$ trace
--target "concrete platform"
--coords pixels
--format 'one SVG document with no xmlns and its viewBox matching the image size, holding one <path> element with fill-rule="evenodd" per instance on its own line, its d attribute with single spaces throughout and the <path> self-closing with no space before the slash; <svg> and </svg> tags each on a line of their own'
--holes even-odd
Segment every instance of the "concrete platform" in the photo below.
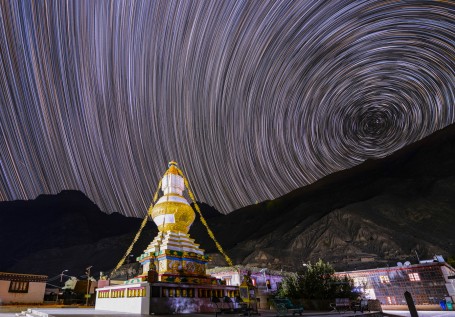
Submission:
<svg viewBox="0 0 455 317">
<path fill-rule="evenodd" d="M 30 306 L 0 306 L 0 317 L 54 317 L 113 317 L 149 317 L 152 315 L 145 315 L 126 313 L 115 312 L 104 310 L 95 310 L 94 308 L 52 307 L 28 308 Z M 353 316 L 358 317 L 362 316 L 369 317 L 374 317 L 378 316 L 385 317 L 410 317 L 409 311 L 401 310 L 386 310 L 382 313 L 366 313 L 362 314 L 359 312 L 355 314 L 352 312 L 348 312 L 344 314 L 340 314 L 333 312 L 305 311 L 302 316 L 331 317 L 337 316 L 342 317 L 346 317 Z M 455 311 L 422 311 L 418 311 L 419 317 L 455 317 Z M 176 315 L 174 316 L 189 317 L 215 317 L 214 313 L 209 314 L 188 314 Z M 260 310 L 261 317 L 275 317 L 276 313 L 270 310 Z M 239 317 L 235 314 L 219 314 L 218 317 Z"/>
<path fill-rule="evenodd" d="M 428 311 L 418 310 L 418 313 L 419 317 L 455 317 L 455 311 L 443 311 L 439 310 Z M 411 317 L 410 313 L 409 311 L 399 310 L 385 310 L 384 312 L 384 316 L 397 317 Z"/>
<path fill-rule="evenodd" d="M 16 315 L 18 317 L 89 317 L 107 317 L 105 316 L 114 317 L 149 317 L 154 315 L 135 314 L 115 312 L 104 310 L 96 310 L 93 308 L 55 308 L 51 309 L 39 308 L 29 308 L 27 311 Z M 379 312 L 364 313 L 358 312 L 357 313 L 351 312 L 342 313 L 334 312 L 325 312 L 307 311 L 302 314 L 302 316 L 330 317 L 337 316 L 350 317 L 357 316 L 380 317 L 387 316 Z M 198 314 L 179 314 L 167 315 L 167 316 L 198 317 L 216 316 L 216 313 L 200 313 Z M 277 316 L 276 312 L 271 310 L 260 310 L 260 317 L 273 317 Z M 235 317 L 240 316 L 237 314 L 218 314 L 218 317 L 226 316 L 224 317 Z M 288 314 L 287 316 L 292 316 L 292 314 Z M 256 314 L 251 316 L 257 316 Z"/>
</svg>

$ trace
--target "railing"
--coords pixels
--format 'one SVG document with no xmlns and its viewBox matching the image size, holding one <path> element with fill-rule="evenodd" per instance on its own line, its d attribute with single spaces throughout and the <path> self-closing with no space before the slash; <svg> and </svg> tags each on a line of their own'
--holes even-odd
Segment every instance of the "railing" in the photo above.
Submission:
<svg viewBox="0 0 455 317">
<path fill-rule="evenodd" d="M 129 288 L 114 289 L 108 290 L 99 290 L 97 293 L 97 298 L 121 298 L 128 297 L 145 297 L 146 295 L 146 288 L 144 287 L 133 287 Z"/>
<path fill-rule="evenodd" d="M 239 292 L 238 289 L 213 289 L 194 287 L 180 287 L 177 285 L 167 286 L 161 285 L 159 286 L 151 286 L 151 297 L 184 298 L 211 298 L 215 297 L 222 298 L 226 297 L 235 298 L 239 296 Z M 136 286 L 134 287 L 129 287 L 108 289 L 101 289 L 97 290 L 97 298 L 117 298 L 146 297 L 146 286 Z"/>
</svg>

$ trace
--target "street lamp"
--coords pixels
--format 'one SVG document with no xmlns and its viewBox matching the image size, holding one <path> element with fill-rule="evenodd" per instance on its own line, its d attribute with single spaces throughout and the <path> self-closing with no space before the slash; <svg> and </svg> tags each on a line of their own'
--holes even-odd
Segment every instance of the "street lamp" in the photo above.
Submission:
<svg viewBox="0 0 455 317">
<path fill-rule="evenodd" d="M 420 259 L 416 249 L 414 249 L 415 255 L 416 253 L 417 262 L 420 263 Z"/>
<path fill-rule="evenodd" d="M 63 270 L 60 275 L 60 283 L 62 283 L 62 280 L 64 273 L 70 271 L 67 269 L 65 270 Z M 56 304 L 58 304 L 58 299 L 59 295 L 60 287 L 57 289 Z"/>
<path fill-rule="evenodd" d="M 64 273 L 70 271 L 67 269 L 65 270 L 63 270 L 60 275 L 60 282 L 62 282 L 62 280 Z"/>
<path fill-rule="evenodd" d="M 268 287 L 267 279 L 266 274 L 267 268 L 262 268 L 259 272 L 263 274 L 264 283 L 266 292 L 268 293 L 269 288 Z"/>
<path fill-rule="evenodd" d="M 88 306 L 89 296 L 90 277 L 90 271 L 93 266 L 90 266 L 86 268 L 87 281 L 87 285 L 86 300 L 86 306 Z"/>
</svg>

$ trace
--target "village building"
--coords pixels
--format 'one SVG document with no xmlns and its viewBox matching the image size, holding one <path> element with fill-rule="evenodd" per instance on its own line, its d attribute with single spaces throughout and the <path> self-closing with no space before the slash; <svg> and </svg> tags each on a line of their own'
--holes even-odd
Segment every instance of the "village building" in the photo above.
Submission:
<svg viewBox="0 0 455 317">
<path fill-rule="evenodd" d="M 406 300 L 404 294 L 407 291 L 412 295 L 415 305 L 420 306 L 424 309 L 440 309 L 438 304 L 442 301 L 449 303 L 453 303 L 455 296 L 455 269 L 448 264 L 440 256 L 436 256 L 433 260 L 422 261 L 418 264 L 410 264 L 408 261 L 403 264 L 399 262 L 398 266 L 363 270 L 340 272 L 335 273 L 341 277 L 347 276 L 353 279 L 355 287 L 361 293 L 368 299 L 378 299 L 384 309 L 399 309 L 399 306 L 406 306 Z"/>
<path fill-rule="evenodd" d="M 42 275 L 12 273 L 0 272 L 0 305 L 11 304 L 34 304 L 43 303 L 45 293 L 46 283 L 48 276 Z"/>
<path fill-rule="evenodd" d="M 285 276 L 284 272 L 264 268 L 241 266 L 236 266 L 234 267 L 217 267 L 207 270 L 207 273 L 216 278 L 224 282 L 226 285 L 237 286 L 241 285 L 244 276 L 249 275 L 253 284 L 257 289 L 258 304 L 259 308 L 264 309 L 269 308 L 268 302 L 268 298 L 272 293 L 276 292 Z"/>
<path fill-rule="evenodd" d="M 230 285 L 237 286 L 241 284 L 244 275 L 251 274 L 251 278 L 253 285 L 257 287 L 260 293 L 270 293 L 276 291 L 281 283 L 284 277 L 284 273 L 279 271 L 262 268 L 243 266 L 237 266 L 233 267 L 217 267 L 207 270 L 207 273 L 214 277 L 223 281 L 226 285 Z"/>
</svg>

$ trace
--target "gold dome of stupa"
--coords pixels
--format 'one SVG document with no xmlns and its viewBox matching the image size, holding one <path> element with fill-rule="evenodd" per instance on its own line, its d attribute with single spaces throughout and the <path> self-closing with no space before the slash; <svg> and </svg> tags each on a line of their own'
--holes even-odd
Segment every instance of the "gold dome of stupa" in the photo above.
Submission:
<svg viewBox="0 0 455 317">
<path fill-rule="evenodd" d="M 190 227 L 195 219 L 195 214 L 192 208 L 182 194 L 185 189 L 184 180 L 178 169 L 176 162 L 172 161 L 168 165 L 169 167 L 162 179 L 162 187 L 163 195 L 150 210 L 151 216 L 158 228 L 160 232 L 170 231 L 188 233 Z"/>
</svg>

